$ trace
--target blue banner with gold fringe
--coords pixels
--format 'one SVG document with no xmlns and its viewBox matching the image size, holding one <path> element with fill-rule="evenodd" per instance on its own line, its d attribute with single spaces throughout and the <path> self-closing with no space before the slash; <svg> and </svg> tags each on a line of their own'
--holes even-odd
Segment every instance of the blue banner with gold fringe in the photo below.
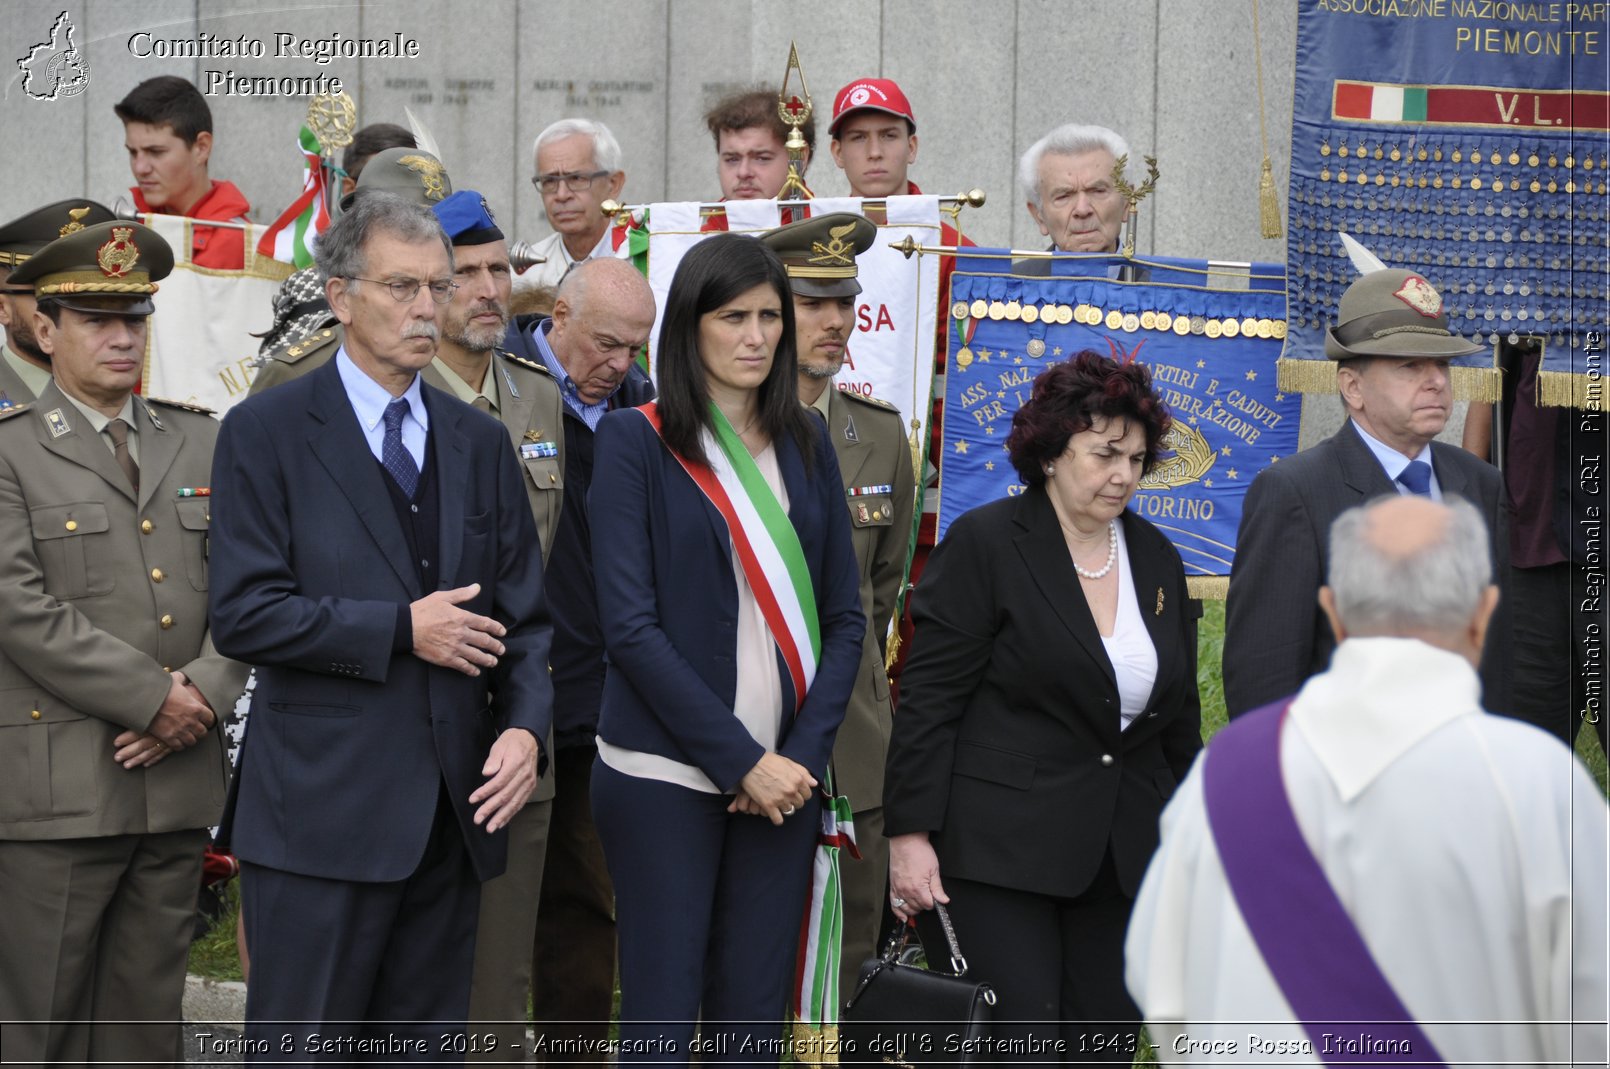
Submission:
<svg viewBox="0 0 1610 1069">
<path fill-rule="evenodd" d="M 1259 471 L 1298 450 L 1301 398 L 1278 389 L 1276 366 L 1286 332 L 1283 268 L 1276 264 L 1220 265 L 1201 260 L 1072 256 L 1013 262 L 1007 250 L 978 249 L 975 255 L 959 256 L 952 278 L 938 526 L 940 538 L 954 519 L 969 509 L 1025 490 L 1005 450 L 1013 414 L 1030 395 L 1035 377 L 1046 367 L 1086 349 L 1146 363 L 1174 420 L 1158 465 L 1144 479 L 1130 507 L 1163 530 L 1178 548 L 1198 595 L 1221 595 L 1231 567 L 1245 490 Z"/>
<path fill-rule="evenodd" d="M 1324 329 L 1335 320 L 1340 293 L 1357 277 L 1336 235 L 1345 229 L 1390 266 L 1420 271 L 1445 295 L 1452 330 L 1492 345 L 1489 352 L 1455 362 L 1454 387 L 1458 396 L 1493 401 L 1498 391 L 1492 356 L 1499 340 L 1543 339 L 1544 359 L 1539 391 L 1544 404 L 1580 404 L 1591 371 L 1600 372 L 1589 338 L 1602 339 L 1607 310 L 1606 175 L 1610 162 L 1610 4 L 1503 2 L 1488 0 L 1300 0 L 1292 141 L 1288 251 L 1290 333 L 1280 379 L 1290 389 L 1334 392 L 1334 375 L 1323 353 Z"/>
</svg>

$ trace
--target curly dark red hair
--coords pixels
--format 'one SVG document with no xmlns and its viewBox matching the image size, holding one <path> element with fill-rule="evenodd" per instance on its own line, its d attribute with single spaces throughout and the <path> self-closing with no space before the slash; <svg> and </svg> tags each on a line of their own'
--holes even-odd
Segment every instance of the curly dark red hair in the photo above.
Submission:
<svg viewBox="0 0 1610 1069">
<path fill-rule="evenodd" d="M 1012 464 L 1027 485 L 1038 486 L 1045 482 L 1044 466 L 1062 453 L 1073 435 L 1091 428 L 1097 418 L 1130 420 L 1144 429 L 1146 448 L 1143 471 L 1149 472 L 1155 464 L 1172 417 L 1154 389 L 1148 368 L 1137 361 L 1119 361 L 1087 349 L 1063 362 L 1051 365 L 1035 379 L 1030 400 L 1015 413 L 1007 445 Z"/>
</svg>

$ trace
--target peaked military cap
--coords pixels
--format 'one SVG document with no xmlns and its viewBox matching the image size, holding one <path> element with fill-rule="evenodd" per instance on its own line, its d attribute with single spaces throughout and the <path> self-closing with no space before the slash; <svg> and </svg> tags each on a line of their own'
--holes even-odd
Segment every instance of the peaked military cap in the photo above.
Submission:
<svg viewBox="0 0 1610 1069">
<path fill-rule="evenodd" d="M 1325 351 L 1328 358 L 1340 360 L 1366 356 L 1400 358 L 1451 358 L 1472 355 L 1486 348 L 1452 332 L 1441 294 L 1422 276 L 1412 271 L 1389 269 L 1367 273 L 1347 287 L 1339 303 L 1337 323 L 1326 331 Z"/>
<path fill-rule="evenodd" d="M 115 219 L 114 213 L 102 204 L 83 198 L 59 201 L 34 210 L 0 227 L 0 266 L 18 266 L 47 245 L 78 230 Z"/>
<path fill-rule="evenodd" d="M 860 214 L 840 212 L 817 216 L 777 228 L 759 237 L 783 260 L 793 293 L 800 296 L 830 298 L 853 296 L 860 293 L 855 257 L 869 249 L 876 237 L 877 227 Z"/>
<path fill-rule="evenodd" d="M 80 311 L 133 316 L 149 316 L 154 308 L 149 296 L 158 291 L 157 281 L 170 275 L 174 262 L 171 247 L 157 232 L 132 221 L 116 220 L 81 229 L 51 242 L 23 263 L 11 276 L 12 283 L 33 285 L 38 300 L 53 299 L 61 306 Z M 104 298 L 123 298 L 122 304 L 108 305 Z"/>
<path fill-rule="evenodd" d="M 364 166 L 353 191 L 340 199 L 339 206 L 340 211 L 348 210 L 357 196 L 366 191 L 377 190 L 396 194 L 423 207 L 431 208 L 453 193 L 453 187 L 444 165 L 432 154 L 416 148 L 398 147 L 384 150 L 374 155 Z"/>
</svg>

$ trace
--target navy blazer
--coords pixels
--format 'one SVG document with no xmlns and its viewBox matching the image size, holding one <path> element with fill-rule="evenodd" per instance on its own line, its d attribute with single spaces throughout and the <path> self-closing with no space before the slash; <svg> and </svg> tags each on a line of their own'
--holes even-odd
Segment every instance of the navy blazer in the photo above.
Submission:
<svg viewBox="0 0 1610 1069">
<path fill-rule="evenodd" d="M 1159 662 L 1148 704 L 1128 729 L 1122 729 L 1117 678 L 1083 592 L 1052 503 L 1042 486 L 974 509 L 957 518 L 929 559 L 911 609 L 915 630 L 888 752 L 884 799 L 885 835 L 930 832 L 943 879 L 948 876 L 1069 899 L 1089 888 L 1110 849 L 1124 893 L 1133 896 L 1158 843 L 1160 814 L 1201 747 L 1196 660 L 1198 604 L 1190 599 L 1180 555 L 1160 531 L 1129 509 L 1122 514 L 1127 570 Z"/>
<path fill-rule="evenodd" d="M 599 612 L 609 662 L 597 731 L 610 744 L 698 766 L 722 790 L 733 790 L 766 752 L 735 716 L 737 592 L 726 522 L 665 446 L 643 412 L 634 409 L 608 413 L 598 425 L 594 474 L 589 496 Z M 805 766 L 821 782 L 857 674 L 865 622 L 860 606 L 857 569 L 835 456 L 823 429 L 812 419 L 816 453 L 809 478 L 795 443 L 786 438 L 773 443 L 789 501 L 789 517 L 803 548 L 817 604 L 822 650 L 815 679 L 797 715 L 791 716 L 794 689 L 779 654 L 777 662 L 786 707 L 776 752 Z"/>
<path fill-rule="evenodd" d="M 443 590 L 481 583 L 480 593 L 462 608 L 498 619 L 509 629 L 499 666 L 474 678 L 393 649 L 401 608 L 425 595 L 393 504 L 333 361 L 313 372 L 235 405 L 220 428 L 212 473 L 210 591 L 212 639 L 221 653 L 258 666 L 258 683 L 226 829 L 237 857 L 263 866 L 332 879 L 391 882 L 411 875 L 424 852 L 444 781 L 478 875 L 487 880 L 505 867 L 506 835 L 474 826 L 468 796 L 486 780 L 480 771 L 498 729 L 527 728 L 541 744 L 551 724 L 552 694 L 547 665 L 552 632 L 544 599 L 538 536 L 513 452 L 500 423 L 430 385 L 423 388 L 440 495 L 439 580 Z"/>
</svg>

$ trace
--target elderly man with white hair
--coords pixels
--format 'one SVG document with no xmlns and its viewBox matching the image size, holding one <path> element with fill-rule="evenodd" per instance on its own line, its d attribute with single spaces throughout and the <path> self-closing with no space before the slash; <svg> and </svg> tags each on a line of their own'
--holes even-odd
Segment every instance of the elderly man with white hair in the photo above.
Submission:
<svg viewBox="0 0 1610 1069">
<path fill-rule="evenodd" d="M 533 245 L 532 254 L 546 259 L 515 278 L 514 293 L 536 290 L 553 294 L 572 266 L 596 257 L 613 255 L 609 218 L 599 208 L 604 201 L 619 198 L 627 177 L 622 168 L 622 149 L 606 124 L 583 118 L 565 118 L 553 123 L 540 132 L 533 145 L 534 171 L 531 181 L 542 201 L 546 218 L 555 233 Z"/>
<path fill-rule="evenodd" d="M 1118 238 L 1127 202 L 1115 187 L 1111 177 L 1117 158 L 1129 155 L 1128 143 L 1115 132 L 1102 126 L 1067 124 L 1053 129 L 1027 150 L 1019 162 L 1018 179 L 1028 210 L 1042 233 L 1050 239 L 1052 252 L 1112 253 L 1118 250 Z"/>
<path fill-rule="evenodd" d="M 1483 517 L 1464 500 L 1394 496 L 1344 512 L 1332 525 L 1329 583 L 1318 596 L 1340 642 L 1328 670 L 1311 678 L 1297 695 L 1238 718 L 1215 737 L 1163 815 L 1161 841 L 1137 900 L 1126 947 L 1128 987 L 1144 1012 L 1164 1064 L 1305 1064 L 1386 1059 L 1396 1064 L 1606 1064 L 1606 799 L 1568 749 L 1544 730 L 1483 712 L 1476 666 L 1497 598 Z"/>
</svg>

